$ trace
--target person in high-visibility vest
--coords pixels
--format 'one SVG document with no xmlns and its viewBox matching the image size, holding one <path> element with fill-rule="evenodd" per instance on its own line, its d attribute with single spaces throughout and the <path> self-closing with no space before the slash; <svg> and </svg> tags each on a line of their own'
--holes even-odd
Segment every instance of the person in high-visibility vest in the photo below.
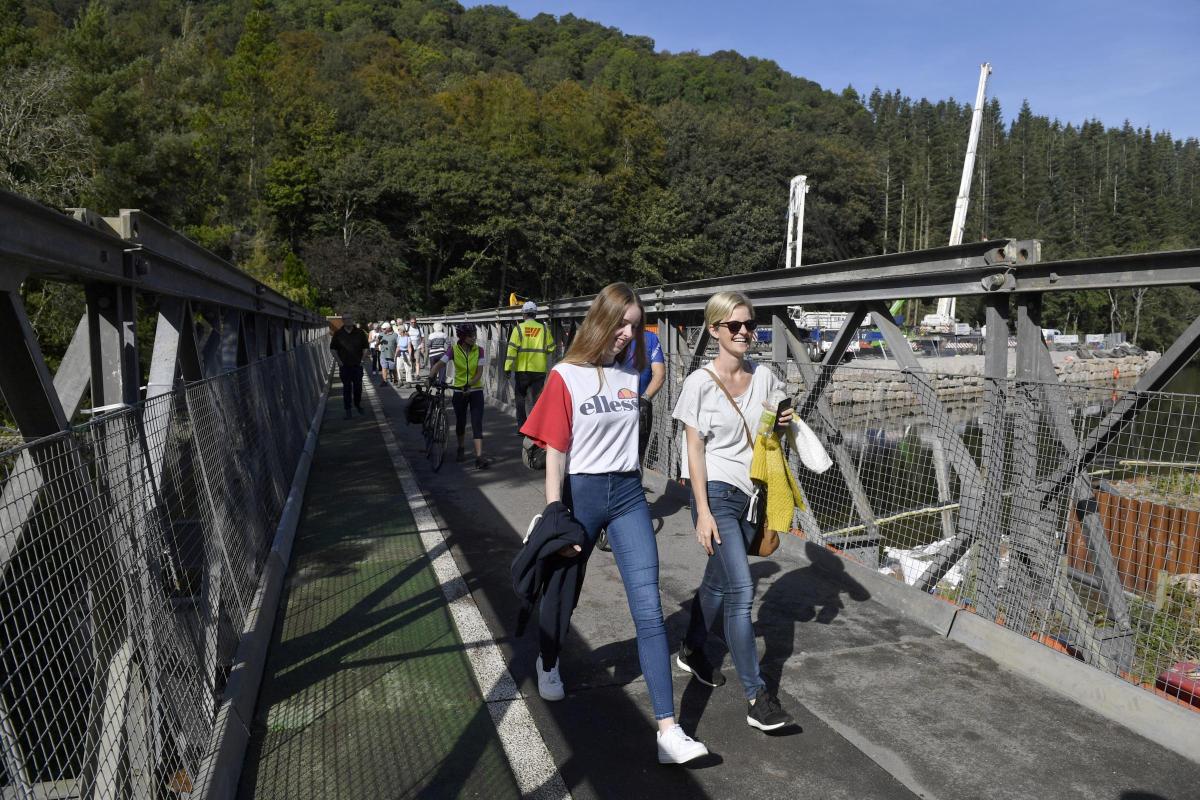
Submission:
<svg viewBox="0 0 1200 800">
<path fill-rule="evenodd" d="M 526 301 L 522 307 L 524 318 L 514 329 L 509 338 L 504 368 L 505 373 L 513 373 L 518 436 L 527 418 L 526 399 L 532 394 L 531 406 L 536 403 L 545 384 L 548 365 L 548 357 L 554 350 L 555 344 L 547 326 L 536 320 L 537 306 L 533 301 Z"/>
<path fill-rule="evenodd" d="M 457 461 L 462 462 L 466 458 L 464 444 L 467 417 L 469 412 L 475 455 L 475 468 L 486 469 L 492 463 L 483 455 L 483 424 L 484 402 L 482 378 L 485 365 L 484 349 L 476 344 L 476 329 L 473 323 L 463 323 L 456 326 L 457 342 L 432 365 L 427 382 L 432 384 L 448 366 L 453 370 L 448 382 L 453 391 L 452 404 L 456 417 Z"/>
</svg>

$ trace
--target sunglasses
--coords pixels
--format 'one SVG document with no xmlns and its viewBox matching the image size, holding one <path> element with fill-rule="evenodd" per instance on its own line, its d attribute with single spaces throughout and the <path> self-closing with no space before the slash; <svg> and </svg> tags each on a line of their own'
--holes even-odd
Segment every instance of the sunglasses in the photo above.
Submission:
<svg viewBox="0 0 1200 800">
<path fill-rule="evenodd" d="M 715 323 L 713 327 L 726 327 L 732 335 L 736 335 L 740 333 L 743 327 L 748 333 L 754 331 L 758 325 L 754 320 L 740 321 L 735 319 L 730 321 Z"/>
</svg>

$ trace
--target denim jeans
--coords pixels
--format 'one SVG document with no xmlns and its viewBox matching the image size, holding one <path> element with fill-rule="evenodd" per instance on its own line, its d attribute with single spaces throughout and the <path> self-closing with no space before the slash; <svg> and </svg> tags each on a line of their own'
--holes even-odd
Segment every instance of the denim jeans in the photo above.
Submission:
<svg viewBox="0 0 1200 800">
<path fill-rule="evenodd" d="M 586 532 L 587 543 L 579 558 L 588 559 L 601 529 L 606 528 L 614 557 L 625 588 L 629 608 L 636 630 L 639 659 L 651 699 L 655 718 L 659 720 L 674 716 L 673 695 L 667 636 L 659 593 L 659 563 L 657 547 L 639 472 L 569 475 L 564 500 Z M 543 663 L 548 663 L 547 654 L 543 648 Z"/>
<path fill-rule="evenodd" d="M 691 651 L 703 648 L 709 631 L 723 610 L 725 639 L 734 665 L 748 698 L 752 698 L 765 685 L 760 672 L 751 615 L 754 588 L 750 573 L 747 552 L 748 545 L 753 539 L 755 526 L 744 519 L 750 498 L 740 489 L 722 481 L 708 481 L 707 486 L 709 508 L 716 521 L 721 544 L 713 543 L 714 555 L 709 557 L 701 583 L 692 606 L 688 632 L 684 643 Z M 696 520 L 695 502 L 692 503 L 693 524 Z"/>
</svg>

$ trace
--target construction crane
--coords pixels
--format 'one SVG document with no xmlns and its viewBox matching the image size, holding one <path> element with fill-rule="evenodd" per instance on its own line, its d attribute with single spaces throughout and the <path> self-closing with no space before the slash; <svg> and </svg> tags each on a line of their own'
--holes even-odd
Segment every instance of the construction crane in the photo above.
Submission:
<svg viewBox="0 0 1200 800">
<path fill-rule="evenodd" d="M 785 259 L 785 264 L 787 268 L 797 267 L 801 265 L 805 204 L 805 197 L 809 189 L 806 175 L 799 175 L 792 178 L 789 189 Z"/>
<path fill-rule="evenodd" d="M 964 232 L 977 147 L 982 121 L 982 113 L 986 90 L 987 81 L 992 71 L 990 63 L 983 63 L 980 67 L 980 75 L 962 176 L 956 203 L 949 242 L 951 246 L 961 244 Z M 956 298 L 939 298 L 936 314 L 924 316 L 922 327 L 932 331 L 953 333 L 955 329 Z"/>
</svg>

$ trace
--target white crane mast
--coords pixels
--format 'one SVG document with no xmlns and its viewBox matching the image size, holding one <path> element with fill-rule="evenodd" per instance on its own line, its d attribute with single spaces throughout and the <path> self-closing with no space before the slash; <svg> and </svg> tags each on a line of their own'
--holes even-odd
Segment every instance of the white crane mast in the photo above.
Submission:
<svg viewBox="0 0 1200 800">
<path fill-rule="evenodd" d="M 787 217 L 787 232 L 785 256 L 785 267 L 790 268 L 800 266 L 801 262 L 805 203 L 805 198 L 808 188 L 806 175 L 797 175 L 791 181 L 789 191 L 789 197 Z"/>
<path fill-rule="evenodd" d="M 988 78 L 992 70 L 989 62 L 980 65 L 980 73 L 976 98 L 973 110 L 971 127 L 961 181 L 956 203 L 949 243 L 952 246 L 962 244 L 969 201 L 970 190 L 978 142 L 982 121 L 982 114 Z M 936 316 L 936 326 L 953 328 L 956 308 L 956 298 L 939 298 Z M 931 320 L 927 317 L 926 322 Z"/>
</svg>

